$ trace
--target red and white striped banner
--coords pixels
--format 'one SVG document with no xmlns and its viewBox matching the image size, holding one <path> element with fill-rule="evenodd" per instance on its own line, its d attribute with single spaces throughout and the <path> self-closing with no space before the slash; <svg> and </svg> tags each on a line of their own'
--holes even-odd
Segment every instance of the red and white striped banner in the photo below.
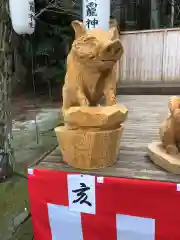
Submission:
<svg viewBox="0 0 180 240">
<path fill-rule="evenodd" d="M 180 233 L 179 229 L 180 223 L 180 198 L 179 185 L 172 183 L 126 179 L 109 177 L 97 177 L 53 171 L 34 169 L 36 170 L 28 169 L 28 184 L 30 203 L 35 240 L 180 240 Z"/>
</svg>

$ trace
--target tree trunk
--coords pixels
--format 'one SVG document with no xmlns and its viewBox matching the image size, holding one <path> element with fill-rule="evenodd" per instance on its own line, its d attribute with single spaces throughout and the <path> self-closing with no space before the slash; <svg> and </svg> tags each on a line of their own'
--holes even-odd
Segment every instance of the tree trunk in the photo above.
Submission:
<svg viewBox="0 0 180 240">
<path fill-rule="evenodd" d="M 12 75 L 12 55 L 11 40 L 12 32 L 11 23 L 9 18 L 8 7 L 8 0 L 0 0 L 0 180 L 7 178 L 12 172 L 12 168 L 10 167 L 12 160 L 11 141 L 12 121 L 11 117 L 10 104 L 11 88 L 10 90 Z"/>
</svg>

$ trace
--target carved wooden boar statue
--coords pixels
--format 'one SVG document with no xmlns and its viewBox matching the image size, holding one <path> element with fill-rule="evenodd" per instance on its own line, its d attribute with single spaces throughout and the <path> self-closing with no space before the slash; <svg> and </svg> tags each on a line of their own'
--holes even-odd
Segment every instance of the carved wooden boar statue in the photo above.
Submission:
<svg viewBox="0 0 180 240">
<path fill-rule="evenodd" d="M 168 153 L 174 155 L 174 154 L 178 154 L 180 145 L 180 97 L 179 97 L 173 96 L 169 102 L 169 104 L 170 116 L 164 121 L 160 129 L 160 137 L 163 144 L 167 152 Z"/>
<path fill-rule="evenodd" d="M 116 38 L 116 28 L 111 28 L 108 33 L 100 29 L 94 29 L 86 31 L 86 30 L 82 22 L 76 21 L 71 22 L 75 32 L 75 39 L 72 45 L 72 47 L 67 59 L 67 72 L 65 78 L 65 83 L 63 87 L 63 110 L 67 109 L 73 106 L 95 106 L 101 103 L 103 98 L 105 98 L 106 105 L 110 106 L 116 104 L 116 68 L 115 64 L 121 57 L 123 53 L 123 47 L 119 39 Z"/>
</svg>

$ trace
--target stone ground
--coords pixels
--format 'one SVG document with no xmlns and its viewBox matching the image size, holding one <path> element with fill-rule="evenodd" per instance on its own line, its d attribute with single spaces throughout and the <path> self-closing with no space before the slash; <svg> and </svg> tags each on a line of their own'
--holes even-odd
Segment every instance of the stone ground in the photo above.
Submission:
<svg viewBox="0 0 180 240">
<path fill-rule="evenodd" d="M 44 99 L 35 99 L 22 97 L 14 100 L 12 108 L 13 114 L 13 145 L 15 152 L 15 174 L 10 180 L 4 183 L 0 183 L 0 239 L 5 240 L 29 240 L 33 239 L 33 234 L 29 209 L 27 182 L 27 176 L 26 171 L 27 167 L 44 155 L 48 151 L 57 145 L 56 137 L 53 130 L 55 126 L 59 125 L 61 117 L 60 116 L 60 103 L 53 103 Z"/>
</svg>

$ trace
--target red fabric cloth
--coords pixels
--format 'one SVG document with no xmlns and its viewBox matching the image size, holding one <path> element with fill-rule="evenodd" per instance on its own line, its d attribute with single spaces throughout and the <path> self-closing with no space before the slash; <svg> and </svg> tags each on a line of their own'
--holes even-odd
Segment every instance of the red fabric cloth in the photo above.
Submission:
<svg viewBox="0 0 180 240">
<path fill-rule="evenodd" d="M 96 215 L 81 213 L 81 217 L 83 236 L 83 240 L 117 240 L 116 218 L 116 214 L 121 214 L 155 219 L 155 240 L 180 240 L 180 233 L 179 229 L 180 225 L 180 193 L 177 189 L 177 184 L 173 183 L 151 181 L 130 179 L 108 177 L 104 177 L 104 182 L 99 184 L 96 180 Z M 68 195 L 67 174 L 70 173 L 35 169 L 32 174 L 28 174 L 28 185 L 30 204 L 35 240 L 52 240 L 52 233 L 49 222 L 47 204 L 49 203 L 64 206 L 68 206 Z M 69 239 L 61 239 L 64 240 L 71 240 Z"/>
</svg>

